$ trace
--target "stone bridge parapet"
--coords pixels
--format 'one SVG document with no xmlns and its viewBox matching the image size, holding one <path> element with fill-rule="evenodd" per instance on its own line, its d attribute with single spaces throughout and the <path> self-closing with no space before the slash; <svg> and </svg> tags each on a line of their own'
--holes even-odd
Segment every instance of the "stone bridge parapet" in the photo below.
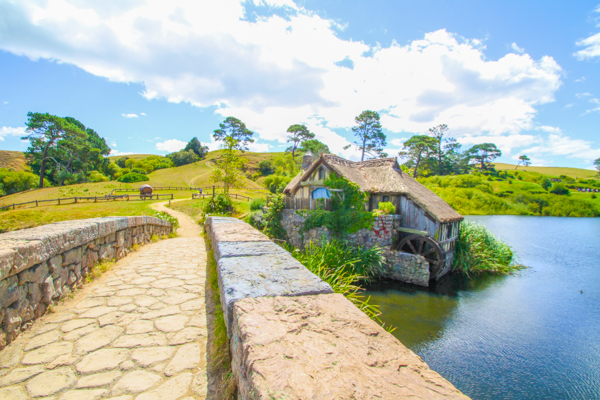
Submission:
<svg viewBox="0 0 600 400">
<path fill-rule="evenodd" d="M 173 232 L 172 224 L 155 217 L 141 216 L 109 217 L 66 221 L 0 234 L 0 351 L 22 331 L 26 329 L 38 318 L 45 313 L 49 305 L 69 293 L 81 284 L 95 263 L 104 260 L 119 259 L 125 256 L 134 245 L 148 243 L 153 235 L 162 236 Z"/>
<path fill-rule="evenodd" d="M 368 317 L 341 294 L 333 293 L 331 287 L 297 261 L 286 251 L 246 223 L 233 218 L 208 217 L 205 225 L 217 266 L 222 305 L 226 321 L 232 359 L 232 368 L 238 387 L 238 399 L 371 399 L 468 399 L 448 381 L 432 370 L 420 358 Z"/>
</svg>

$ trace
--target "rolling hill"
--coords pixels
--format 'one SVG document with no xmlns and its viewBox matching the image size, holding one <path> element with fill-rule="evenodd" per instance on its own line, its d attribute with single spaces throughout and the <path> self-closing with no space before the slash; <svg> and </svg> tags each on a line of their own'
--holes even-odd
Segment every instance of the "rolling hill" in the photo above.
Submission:
<svg viewBox="0 0 600 400">
<path fill-rule="evenodd" d="M 30 170 L 26 163 L 25 157 L 23 153 L 18 151 L 14 151 L 0 150 L 0 168 L 3 168 L 15 171 L 28 171 Z"/>
</svg>

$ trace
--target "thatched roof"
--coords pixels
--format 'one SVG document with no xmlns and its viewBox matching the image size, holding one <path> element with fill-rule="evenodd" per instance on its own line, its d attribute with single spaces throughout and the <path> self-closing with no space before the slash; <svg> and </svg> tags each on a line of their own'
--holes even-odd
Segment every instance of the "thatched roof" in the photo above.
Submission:
<svg viewBox="0 0 600 400">
<path fill-rule="evenodd" d="M 438 221 L 444 223 L 464 219 L 452 207 L 433 192 L 417 181 L 407 173 L 401 170 L 395 158 L 388 158 L 376 159 L 359 162 L 353 162 L 331 154 L 322 154 L 308 169 L 298 174 L 284 189 L 284 193 L 295 193 L 301 182 L 307 179 L 317 167 L 323 164 L 341 176 L 357 184 L 362 191 L 374 194 L 380 193 L 405 195 Z"/>
</svg>

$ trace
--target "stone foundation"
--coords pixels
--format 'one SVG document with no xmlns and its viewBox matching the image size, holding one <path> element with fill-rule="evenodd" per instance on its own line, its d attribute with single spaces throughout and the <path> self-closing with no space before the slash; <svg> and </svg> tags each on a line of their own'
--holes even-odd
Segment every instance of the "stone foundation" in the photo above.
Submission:
<svg viewBox="0 0 600 400">
<path fill-rule="evenodd" d="M 384 257 L 386 261 L 384 270 L 376 271 L 376 275 L 382 278 L 391 279 L 422 286 L 428 287 L 430 274 L 428 262 L 421 256 L 390 250 L 393 240 L 393 232 L 400 227 L 400 215 L 381 215 L 374 218 L 372 229 L 362 229 L 345 237 L 346 241 L 355 246 L 368 247 L 378 246 L 385 249 Z M 284 209 L 282 213 L 282 225 L 288 235 L 288 243 L 300 249 L 309 243 L 320 243 L 324 240 L 328 241 L 332 238 L 328 229 L 323 227 L 314 228 L 301 234 L 305 218 L 294 210 Z"/>
<path fill-rule="evenodd" d="M 138 216 L 134 217 L 112 217 L 67 221 L 0 234 L 0 350 L 31 325 L 35 319 L 43 315 L 49 306 L 75 289 L 80 286 L 94 264 L 103 260 L 119 259 L 127 255 L 133 245 L 149 243 L 153 235 L 162 236 L 172 232 L 172 224 L 154 217 Z"/>
</svg>

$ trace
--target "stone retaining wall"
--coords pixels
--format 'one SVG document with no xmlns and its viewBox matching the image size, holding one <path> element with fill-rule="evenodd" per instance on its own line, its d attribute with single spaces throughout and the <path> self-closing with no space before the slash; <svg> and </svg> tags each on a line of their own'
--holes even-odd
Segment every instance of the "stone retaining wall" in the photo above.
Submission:
<svg viewBox="0 0 600 400">
<path fill-rule="evenodd" d="M 332 293 L 330 286 L 308 270 L 287 252 L 249 225 L 233 218 L 209 217 L 205 224 L 216 262 L 222 305 L 226 320 L 232 358 L 232 369 L 238 385 L 238 399 L 347 399 L 354 398 L 468 399 L 449 382 L 432 370 L 418 357 L 341 295 Z"/>
<path fill-rule="evenodd" d="M 372 229 L 361 229 L 354 233 L 346 235 L 345 240 L 351 244 L 358 246 L 371 247 L 377 245 L 384 249 L 385 265 L 383 271 L 376 271 L 376 275 L 382 278 L 391 279 L 427 287 L 429 283 L 430 273 L 428 262 L 421 256 L 390 250 L 393 240 L 393 232 L 400 227 L 400 215 L 381 215 L 374 218 Z M 323 227 L 313 228 L 301 234 L 305 218 L 294 210 L 284 209 L 282 213 L 282 225 L 287 234 L 289 244 L 298 248 L 302 248 L 310 242 L 319 243 L 324 240 L 328 241 L 332 238 L 328 229 Z"/>
<path fill-rule="evenodd" d="M 133 217 L 111 217 L 66 221 L 0 234 L 0 350 L 31 325 L 34 319 L 38 318 L 45 313 L 49 305 L 72 291 L 81 284 L 91 268 L 97 261 L 119 259 L 125 256 L 133 245 L 148 243 L 153 235 L 162 236 L 172 232 L 172 224 L 154 217 L 135 216 Z"/>
</svg>

